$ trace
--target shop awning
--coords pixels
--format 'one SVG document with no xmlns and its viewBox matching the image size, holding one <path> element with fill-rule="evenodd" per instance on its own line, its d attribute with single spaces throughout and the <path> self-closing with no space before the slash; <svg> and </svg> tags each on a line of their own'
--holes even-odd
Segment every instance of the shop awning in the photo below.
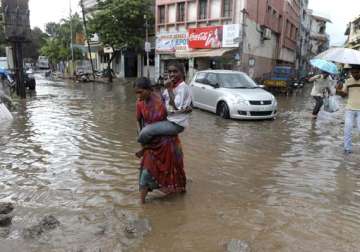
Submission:
<svg viewBox="0 0 360 252">
<path fill-rule="evenodd" d="M 234 50 L 238 48 L 219 48 L 217 49 L 194 49 L 190 51 L 176 51 L 175 55 L 177 59 L 178 58 L 190 58 L 209 57 L 218 57 L 222 56 L 226 53 Z"/>
</svg>

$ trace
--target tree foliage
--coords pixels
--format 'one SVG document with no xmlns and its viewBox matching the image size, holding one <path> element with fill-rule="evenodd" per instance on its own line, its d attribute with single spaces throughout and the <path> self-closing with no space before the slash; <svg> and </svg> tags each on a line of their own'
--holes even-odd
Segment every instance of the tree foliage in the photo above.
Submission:
<svg viewBox="0 0 360 252">
<path fill-rule="evenodd" d="M 45 25 L 45 31 L 48 35 L 52 37 L 56 37 L 59 36 L 59 31 L 61 26 L 60 23 L 50 22 Z"/>
<path fill-rule="evenodd" d="M 75 39 L 77 33 L 83 33 L 83 25 L 79 15 L 76 12 L 71 18 L 67 19 L 63 19 L 60 23 L 56 23 L 52 22 L 46 24 L 46 32 L 49 36 L 45 44 L 41 49 L 41 54 L 48 57 L 50 63 L 55 64 L 63 60 L 68 60 L 71 56 L 71 44 L 74 43 Z M 82 53 L 80 49 L 74 48 L 74 59 L 82 59 Z"/>
<path fill-rule="evenodd" d="M 30 58 L 35 61 L 36 61 L 40 54 L 40 48 L 45 45 L 48 35 L 41 30 L 40 28 L 36 27 L 33 30 L 32 28 L 30 40 L 29 42 L 24 44 L 23 51 L 23 57 L 26 58 Z"/>
<path fill-rule="evenodd" d="M 31 30 L 30 36 L 30 40 L 23 44 L 23 57 L 26 58 L 30 58 L 34 60 L 38 59 L 40 49 L 45 43 L 48 36 L 47 37 L 46 33 L 42 32 L 40 28 L 35 27 L 35 28 Z M 5 47 L 9 45 L 5 40 L 5 36 L 3 28 L 3 26 L 0 26 L 0 56 L 6 56 L 5 53 Z"/>
<path fill-rule="evenodd" d="M 96 11 L 89 21 L 89 31 L 90 35 L 97 34 L 99 37 L 103 45 L 112 47 L 115 50 L 126 47 L 133 48 L 138 48 L 143 46 L 142 44 L 145 38 L 145 22 L 144 15 L 147 15 L 148 20 L 152 20 L 152 10 L 151 12 L 152 1 L 148 0 L 106 0 L 104 1 L 98 1 L 98 7 Z"/>
</svg>

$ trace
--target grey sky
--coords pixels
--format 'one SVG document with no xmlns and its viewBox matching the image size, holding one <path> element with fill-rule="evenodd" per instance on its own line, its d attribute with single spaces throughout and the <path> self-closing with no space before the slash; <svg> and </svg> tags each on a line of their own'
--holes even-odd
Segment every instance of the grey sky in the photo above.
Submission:
<svg viewBox="0 0 360 252">
<path fill-rule="evenodd" d="M 316 14 L 322 15 L 331 19 L 333 22 L 327 25 L 327 32 L 330 36 L 332 46 L 333 45 L 342 45 L 346 38 L 344 35 L 347 25 L 351 20 L 360 15 L 360 0 L 343 0 L 339 1 L 335 0 L 309 0 L 309 8 L 314 10 Z"/>
<path fill-rule="evenodd" d="M 75 11 L 79 12 L 80 8 L 78 4 L 80 0 L 29 0 L 30 17 L 30 21 L 31 27 L 38 27 L 45 31 L 45 24 L 51 22 L 59 22 L 61 19 L 69 17 L 70 13 L 70 2 L 71 4 L 73 14 Z"/>
<path fill-rule="evenodd" d="M 344 31 L 345 33 L 346 26 L 351 20 L 360 14 L 360 0 L 343 0 L 339 1 L 335 0 L 309 0 L 309 8 L 313 9 L 315 13 L 322 15 L 331 19 L 332 23 L 328 24 L 327 31 L 330 35 L 331 43 L 337 45 L 342 44 L 345 40 Z M 46 23 L 51 22 L 59 22 L 61 19 L 69 16 L 69 7 L 71 1 L 73 12 L 80 11 L 78 4 L 79 0 L 29 0 L 30 16 L 31 26 L 33 27 L 37 26 L 43 30 Z"/>
</svg>

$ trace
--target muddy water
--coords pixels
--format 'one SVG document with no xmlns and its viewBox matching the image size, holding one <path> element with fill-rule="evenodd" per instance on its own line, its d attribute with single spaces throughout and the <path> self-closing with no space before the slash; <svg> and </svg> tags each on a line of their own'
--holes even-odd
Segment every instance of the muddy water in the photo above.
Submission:
<svg viewBox="0 0 360 252">
<path fill-rule="evenodd" d="M 185 154 L 185 162 L 188 179 L 188 192 L 184 195 L 164 199 L 157 194 L 152 194 L 146 206 L 139 205 L 137 189 L 138 163 L 133 154 L 138 149 L 134 116 L 134 100 L 131 85 L 69 84 L 38 79 L 37 93 L 19 104 L 13 123 L 0 125 L 0 201 L 12 201 L 16 206 L 12 228 L 1 239 L 0 251 L 221 251 L 225 251 L 225 244 L 232 239 L 246 241 L 253 251 L 357 251 L 360 247 L 360 154 L 359 135 L 355 137 L 354 155 L 346 156 L 342 153 L 343 110 L 333 114 L 321 113 L 318 120 L 314 122 L 308 117 L 312 104 L 308 96 L 310 89 L 306 88 L 291 97 L 279 97 L 280 114 L 277 120 L 250 122 L 224 120 L 206 112 L 195 110 L 191 117 L 191 126 L 181 137 Z M 23 229 L 39 222 L 41 218 L 50 214 L 54 215 L 61 223 L 60 227 L 33 239 L 24 239 L 22 233 Z M 151 231 L 145 235 L 140 234 L 130 235 L 124 231 L 130 220 L 144 219 L 150 221 Z"/>
</svg>

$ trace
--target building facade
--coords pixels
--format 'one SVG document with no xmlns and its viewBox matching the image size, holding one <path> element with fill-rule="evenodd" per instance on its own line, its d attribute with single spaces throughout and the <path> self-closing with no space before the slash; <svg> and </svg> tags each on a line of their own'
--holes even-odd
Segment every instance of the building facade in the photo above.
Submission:
<svg viewBox="0 0 360 252">
<path fill-rule="evenodd" d="M 276 0 L 270 1 L 262 0 L 156 0 L 156 35 L 157 39 L 155 64 L 156 68 L 156 78 L 166 72 L 166 65 L 169 60 L 175 59 L 184 63 L 190 79 L 196 70 L 212 68 L 235 69 L 244 71 L 254 78 L 260 77 L 265 73 L 270 72 L 273 66 L 277 64 L 283 64 L 295 66 L 300 23 L 300 0 Z M 216 41 L 211 43 L 208 41 Z"/>
<path fill-rule="evenodd" d="M 347 29 L 345 33 L 348 37 L 346 42 L 346 46 L 353 49 L 360 50 L 360 16 L 359 16 L 355 18 L 348 24 L 348 25 Z"/>
<path fill-rule="evenodd" d="M 309 69 L 309 63 L 310 57 L 309 59 L 310 43 L 311 18 L 312 11 L 308 9 L 308 0 L 301 0 L 300 5 L 301 3 L 300 16 L 300 32 L 299 37 L 298 44 L 297 63 L 299 71 L 299 76 L 300 78 L 306 76 Z"/>
<path fill-rule="evenodd" d="M 308 57 L 311 58 L 328 49 L 330 45 L 330 37 L 326 32 L 326 26 L 328 22 L 331 22 L 331 20 L 327 18 L 314 14 L 310 9 L 309 13 L 311 13 L 310 30 L 310 48 Z"/>
</svg>

